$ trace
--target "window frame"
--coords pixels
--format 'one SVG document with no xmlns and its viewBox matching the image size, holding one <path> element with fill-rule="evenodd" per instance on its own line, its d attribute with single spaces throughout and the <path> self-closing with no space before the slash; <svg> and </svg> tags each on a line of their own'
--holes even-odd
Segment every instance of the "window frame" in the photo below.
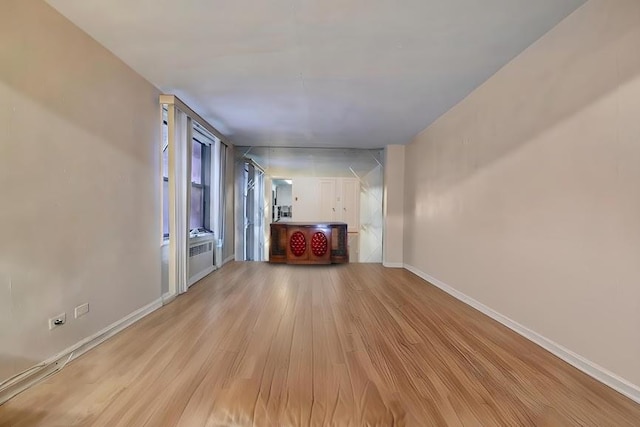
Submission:
<svg viewBox="0 0 640 427">
<path fill-rule="evenodd" d="M 165 195 L 164 188 L 165 182 L 168 188 L 169 179 L 168 174 L 168 156 L 167 159 L 167 166 L 165 171 L 164 157 L 166 152 L 167 157 L 169 144 L 168 137 L 168 120 L 167 116 L 168 112 L 166 107 L 163 106 L 162 116 L 161 133 L 162 146 L 161 157 L 161 169 L 163 184 L 161 198 L 162 196 L 162 207 L 163 217 L 162 221 L 163 235 L 163 239 L 166 240 L 169 238 L 169 221 L 168 217 L 169 213 L 169 209 L 167 205 L 167 211 L 165 214 L 165 203 L 168 204 L 169 202 L 168 190 Z M 165 231 L 165 221 L 168 228 Z"/>
<path fill-rule="evenodd" d="M 191 158 L 189 180 L 191 186 L 190 194 L 195 187 L 202 192 L 202 216 L 199 222 L 202 226 L 192 227 L 191 220 L 191 212 L 188 219 L 190 233 L 197 232 L 213 233 L 212 214 L 211 209 L 213 208 L 211 200 L 212 198 L 211 190 L 213 177 L 213 150 L 216 149 L 220 140 L 195 121 L 192 121 L 191 144 Z M 162 129 L 162 141 L 161 162 L 163 186 L 162 202 L 163 216 L 163 240 L 167 240 L 170 236 L 169 230 L 165 226 L 164 204 L 168 202 L 168 196 L 164 191 L 164 185 L 169 182 L 168 169 L 165 165 L 164 156 L 168 154 L 168 125 L 167 110 L 163 108 Z M 193 153 L 195 144 L 200 144 L 201 149 L 200 164 L 200 183 L 193 181 L 193 162 L 194 158 Z M 191 203 L 191 195 L 188 203 Z"/>
<path fill-rule="evenodd" d="M 216 137 L 210 134 L 200 125 L 194 121 L 192 131 L 192 152 L 191 159 L 193 168 L 193 144 L 198 143 L 201 145 L 201 160 L 200 171 L 201 169 L 200 184 L 192 181 L 193 175 L 190 176 L 191 188 L 196 188 L 201 189 L 203 194 L 202 207 L 202 216 L 201 220 L 202 226 L 198 228 L 203 230 L 208 233 L 212 233 L 211 220 L 211 207 L 212 209 L 211 199 L 212 151 L 216 144 Z M 190 231 L 196 230 L 189 224 Z M 189 220 L 191 222 L 191 214 Z"/>
<path fill-rule="evenodd" d="M 202 191 L 202 216 L 200 219 L 201 226 L 193 227 L 190 222 L 189 227 L 190 231 L 202 229 L 210 233 L 210 230 L 208 217 L 210 205 L 207 194 L 210 189 L 210 185 L 207 185 L 208 178 L 206 172 L 209 167 L 210 169 L 210 161 L 206 161 L 210 155 L 210 144 L 204 143 L 196 137 L 195 126 L 192 138 L 192 153 L 191 158 L 192 164 L 191 168 L 193 168 L 193 162 L 194 158 L 193 153 L 193 148 L 195 144 L 200 144 L 201 148 L 200 167 L 200 183 L 193 181 L 193 173 L 190 177 L 191 189 L 196 188 Z M 191 213 L 189 220 L 191 223 Z"/>
</svg>

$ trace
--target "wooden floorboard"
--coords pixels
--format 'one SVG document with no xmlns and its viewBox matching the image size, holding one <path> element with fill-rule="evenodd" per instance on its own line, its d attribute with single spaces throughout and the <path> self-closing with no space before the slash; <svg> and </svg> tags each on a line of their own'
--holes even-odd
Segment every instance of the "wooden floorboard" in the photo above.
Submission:
<svg viewBox="0 0 640 427">
<path fill-rule="evenodd" d="M 368 264 L 329 266 L 291 266 L 260 263 L 231 263 L 192 287 L 190 291 L 76 360 L 60 372 L 0 407 L 0 426 L 303 426 L 640 426 L 640 407 L 501 325 L 446 294 L 407 271 Z"/>
</svg>

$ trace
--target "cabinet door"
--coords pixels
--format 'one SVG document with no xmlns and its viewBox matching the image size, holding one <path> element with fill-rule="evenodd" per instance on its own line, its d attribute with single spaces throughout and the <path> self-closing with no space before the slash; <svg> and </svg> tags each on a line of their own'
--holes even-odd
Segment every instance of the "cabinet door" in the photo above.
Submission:
<svg viewBox="0 0 640 427">
<path fill-rule="evenodd" d="M 308 230 L 303 227 L 287 227 L 287 245 L 286 249 L 287 257 L 287 262 L 292 264 L 299 263 L 306 263 L 309 258 L 309 241 Z"/>
<path fill-rule="evenodd" d="M 360 188 L 358 180 L 357 179 L 341 179 L 341 210 L 342 208 L 341 217 L 342 222 L 348 223 L 348 232 L 359 232 L 359 226 Z"/>
<path fill-rule="evenodd" d="M 331 229 L 327 227 L 311 227 L 308 229 L 309 249 L 309 260 L 311 263 L 322 264 L 331 264 Z"/>
<path fill-rule="evenodd" d="M 316 178 L 294 178 L 292 181 L 292 197 L 293 195 L 292 206 L 291 219 L 296 222 L 313 222 L 318 221 L 318 211 L 319 205 L 318 194 L 318 182 Z"/>
<path fill-rule="evenodd" d="M 325 221 L 329 222 L 336 221 L 337 217 L 336 200 L 336 179 L 321 179 L 319 183 L 320 192 L 319 221 Z"/>
<path fill-rule="evenodd" d="M 271 224 L 270 229 L 271 230 L 270 237 L 270 262 L 286 262 L 287 256 L 287 250 L 286 250 L 288 243 L 287 231 L 287 227 L 283 224 Z"/>
</svg>

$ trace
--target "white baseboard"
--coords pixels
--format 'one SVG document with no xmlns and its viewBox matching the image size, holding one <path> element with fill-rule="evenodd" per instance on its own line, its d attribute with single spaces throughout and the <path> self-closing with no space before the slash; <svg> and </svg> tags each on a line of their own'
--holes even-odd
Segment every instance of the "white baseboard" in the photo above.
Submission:
<svg viewBox="0 0 640 427">
<path fill-rule="evenodd" d="M 190 286 L 194 284 L 205 277 L 210 274 L 214 271 L 216 270 L 216 266 L 211 266 L 189 279 L 189 283 L 188 286 Z"/>
<path fill-rule="evenodd" d="M 159 308 L 163 306 L 163 298 L 159 298 L 151 303 L 137 310 L 123 318 L 117 321 L 91 336 L 84 339 L 32 368 L 23 375 L 20 375 L 0 389 L 0 405 L 25 390 L 64 368 L 67 364 L 111 337 Z"/>
<path fill-rule="evenodd" d="M 483 313 L 545 349 L 583 372 L 636 402 L 640 403 L 640 387 L 620 377 L 613 373 L 530 329 L 503 315 L 461 292 L 433 277 L 408 264 L 404 264 L 404 268 L 459 300 Z"/>
<path fill-rule="evenodd" d="M 223 261 L 222 264 L 223 265 L 227 264 L 227 263 L 235 260 L 235 255 L 232 255 L 230 256 Z"/>
<path fill-rule="evenodd" d="M 383 266 L 387 268 L 404 268 L 404 264 L 403 263 L 399 263 L 393 262 L 394 263 L 386 262 L 382 262 Z"/>
<path fill-rule="evenodd" d="M 168 293 L 163 294 L 161 300 L 162 298 L 162 304 L 165 305 L 169 304 L 171 302 L 175 299 L 177 295 L 174 293 L 166 292 Z"/>
</svg>

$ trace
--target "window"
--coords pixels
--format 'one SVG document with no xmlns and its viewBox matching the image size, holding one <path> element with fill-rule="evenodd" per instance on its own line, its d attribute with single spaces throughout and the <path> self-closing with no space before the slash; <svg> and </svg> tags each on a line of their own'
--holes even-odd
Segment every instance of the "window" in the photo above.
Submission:
<svg viewBox="0 0 640 427">
<path fill-rule="evenodd" d="M 163 205 L 162 209 L 163 229 L 163 234 L 166 239 L 169 235 L 169 193 L 168 170 L 169 170 L 168 163 L 168 132 L 167 113 L 166 109 L 163 109 L 162 139 L 162 172 L 163 176 L 162 191 L 162 201 Z"/>
<path fill-rule="evenodd" d="M 189 230 L 200 229 L 209 230 L 210 200 L 210 173 L 206 172 L 211 170 L 211 144 L 216 142 L 214 138 L 209 136 L 196 124 L 193 129 L 191 167 L 191 192 Z M 162 128 L 162 156 L 163 192 L 162 196 L 163 204 L 163 233 L 165 238 L 169 236 L 169 174 L 168 151 L 168 126 L 165 112 Z"/>
<path fill-rule="evenodd" d="M 191 192 L 190 217 L 189 226 L 190 230 L 207 228 L 206 214 L 208 213 L 207 204 L 205 198 L 205 194 L 208 187 L 206 184 L 206 178 L 204 173 L 206 169 L 205 160 L 209 151 L 209 146 L 201 143 L 195 136 L 192 141 Z"/>
<path fill-rule="evenodd" d="M 198 229 L 208 231 L 212 229 L 210 218 L 211 212 L 211 189 L 212 163 L 211 159 L 212 148 L 216 143 L 216 138 L 196 123 L 193 128 L 191 167 L 191 190 L 190 211 L 189 226 L 190 230 Z"/>
</svg>

